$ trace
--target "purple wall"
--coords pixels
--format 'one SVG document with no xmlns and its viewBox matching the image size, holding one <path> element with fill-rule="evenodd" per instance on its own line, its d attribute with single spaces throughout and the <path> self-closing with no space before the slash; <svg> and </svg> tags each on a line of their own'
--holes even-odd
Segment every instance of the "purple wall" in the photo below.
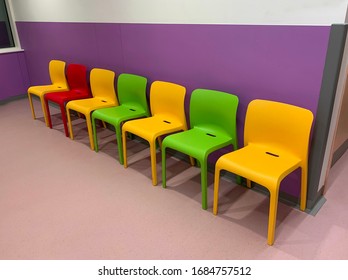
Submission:
<svg viewBox="0 0 348 280">
<path fill-rule="evenodd" d="M 189 93 L 196 88 L 207 88 L 229 92 L 238 95 L 240 102 L 238 113 L 239 141 L 242 147 L 244 117 L 248 103 L 254 98 L 262 98 L 285 102 L 307 108 L 315 114 L 317 107 L 330 30 L 329 26 L 270 26 L 240 25 L 195 25 L 173 24 L 115 24 L 93 23 L 56 23 L 18 22 L 17 26 L 22 46 L 25 50 L 29 76 L 32 84 L 46 83 L 48 79 L 47 65 L 50 59 L 61 59 L 71 63 L 82 63 L 90 68 L 99 67 L 110 69 L 118 73 L 127 72 L 146 76 L 150 82 L 157 80 L 164 80 L 178 83 L 187 87 Z M 299 185 L 298 174 L 290 181 Z"/>
<path fill-rule="evenodd" d="M 21 95 L 26 94 L 29 84 L 29 80 L 24 54 L 23 52 L 18 52 L 16 53 L 8 53 L 0 54 L 0 85 L 1 83 L 0 92 L 0 101 L 5 100 L 9 98 Z"/>
</svg>

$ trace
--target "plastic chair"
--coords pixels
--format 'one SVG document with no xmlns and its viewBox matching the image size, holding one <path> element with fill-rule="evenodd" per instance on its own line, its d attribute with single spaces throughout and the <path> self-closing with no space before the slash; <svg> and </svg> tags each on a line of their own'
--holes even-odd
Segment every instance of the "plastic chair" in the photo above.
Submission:
<svg viewBox="0 0 348 280">
<path fill-rule="evenodd" d="M 28 97 L 33 119 L 36 119 L 32 98 L 32 94 L 33 95 L 39 96 L 46 125 L 49 126 L 46 109 L 45 107 L 44 96 L 47 93 L 52 92 L 65 91 L 69 89 L 68 86 L 65 74 L 65 68 L 66 64 L 64 61 L 56 60 L 51 60 L 49 63 L 49 73 L 51 84 L 47 85 L 42 85 L 32 86 L 28 88 Z"/>
<path fill-rule="evenodd" d="M 52 124 L 49 107 L 49 102 L 55 103 L 59 105 L 61 112 L 62 119 L 64 126 L 65 135 L 68 137 L 69 135 L 67 123 L 66 113 L 65 106 L 68 101 L 80 99 L 87 98 L 91 97 L 91 95 L 87 79 L 87 70 L 86 66 L 78 64 L 69 64 L 67 68 L 67 78 L 69 87 L 69 91 L 57 92 L 53 92 L 45 94 L 44 98 L 45 102 L 45 106 L 47 113 L 47 117 L 48 123 L 50 128 L 52 128 Z"/>
<path fill-rule="evenodd" d="M 162 146 L 162 184 L 165 189 L 166 185 L 166 149 L 169 148 L 179 151 L 192 157 L 199 161 L 201 173 L 202 208 L 207 210 L 207 179 L 208 157 L 212 152 L 227 146 L 232 145 L 234 149 L 238 149 L 236 126 L 236 114 L 239 100 L 237 96 L 227 93 L 213 90 L 201 89 L 197 89 L 192 92 L 190 103 L 190 129 L 186 131 L 167 136 L 163 141 Z"/>
<path fill-rule="evenodd" d="M 152 184 L 157 186 L 156 155 L 156 140 L 161 141 L 161 136 L 187 129 L 186 119 L 184 106 L 184 102 L 186 91 L 185 87 L 177 84 L 161 81 L 156 81 L 152 83 L 150 91 L 150 100 L 151 116 L 147 118 L 127 121 L 122 127 L 122 137 L 124 160 L 124 167 L 127 168 L 127 159 L 126 136 L 127 132 L 138 136 L 148 141 L 150 148 L 152 179 Z"/>
<path fill-rule="evenodd" d="M 70 138 L 74 139 L 71 120 L 70 111 L 73 110 L 84 115 L 86 119 L 87 126 L 90 144 L 90 148 L 94 151 L 94 144 L 92 128 L 91 117 L 91 112 L 97 109 L 110 107 L 118 105 L 118 101 L 116 96 L 114 84 L 115 76 L 115 72 L 105 69 L 95 68 L 90 71 L 90 82 L 92 94 L 93 97 L 85 99 L 69 101 L 66 106 L 68 121 Z"/>
<path fill-rule="evenodd" d="M 118 106 L 108 108 L 104 108 L 96 110 L 92 113 L 92 121 L 95 150 L 98 153 L 98 143 L 96 127 L 96 119 L 101 120 L 114 126 L 115 130 L 119 156 L 119 161 L 123 166 L 124 160 L 122 146 L 122 138 L 121 127 L 124 122 L 128 120 L 149 116 L 149 111 L 147 103 L 146 94 L 147 79 L 144 77 L 136 75 L 123 73 L 118 77 L 117 88 L 117 94 L 120 105 Z"/>
<path fill-rule="evenodd" d="M 308 153 L 309 140 L 311 128 L 313 121 L 313 116 L 312 112 L 306 109 L 291 105 L 272 101 L 262 100 L 253 100 L 248 107 L 246 117 L 244 135 L 244 147 L 240 149 L 221 156 L 217 161 L 215 171 L 213 212 L 216 216 L 218 209 L 218 196 L 220 171 L 225 170 L 239 175 L 246 178 L 248 187 L 251 187 L 250 180 L 267 188 L 270 194 L 270 199 L 267 243 L 272 246 L 274 241 L 278 200 L 280 184 L 284 178 L 296 169 L 301 168 L 301 187 L 300 208 L 303 212 L 306 207 L 307 185 Z"/>
</svg>

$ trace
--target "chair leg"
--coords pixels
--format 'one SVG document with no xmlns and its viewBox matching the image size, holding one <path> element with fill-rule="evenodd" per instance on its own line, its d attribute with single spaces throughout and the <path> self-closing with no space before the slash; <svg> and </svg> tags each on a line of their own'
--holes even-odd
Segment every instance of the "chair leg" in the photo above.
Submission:
<svg viewBox="0 0 348 280">
<path fill-rule="evenodd" d="M 46 126 L 49 127 L 48 121 L 47 118 L 47 112 L 44 99 L 44 96 L 40 96 L 40 100 L 43 113 Z"/>
<path fill-rule="evenodd" d="M 205 161 L 201 162 L 201 183 L 202 201 L 202 209 L 206 210 L 208 208 L 207 201 L 207 163 L 208 162 Z"/>
<path fill-rule="evenodd" d="M 193 157 L 189 156 L 189 159 L 191 166 L 195 166 L 195 159 Z"/>
<path fill-rule="evenodd" d="M 214 177 L 214 192 L 213 209 L 213 214 L 216 215 L 217 215 L 218 211 L 218 207 L 219 191 L 220 178 L 220 174 L 221 168 L 216 165 Z"/>
<path fill-rule="evenodd" d="M 278 186 L 275 191 L 270 191 L 270 200 L 269 213 L 268 230 L 268 234 L 267 241 L 268 245 L 273 245 L 274 243 L 275 236 L 276 220 L 277 213 L 278 199 L 278 192 L 279 186 Z"/>
<path fill-rule="evenodd" d="M 120 164 L 124 165 L 124 158 L 122 146 L 122 141 L 121 126 L 122 125 L 118 124 L 113 127 L 115 127 L 116 135 L 117 146 L 118 148 L 119 160 Z"/>
<path fill-rule="evenodd" d="M 94 146 L 93 133 L 91 121 L 90 113 L 87 113 L 86 116 L 86 120 L 88 132 L 89 137 L 90 145 L 91 150 L 94 150 Z"/>
<path fill-rule="evenodd" d="M 162 146 L 162 138 L 160 136 L 157 138 L 158 144 L 158 146 L 161 150 Z"/>
<path fill-rule="evenodd" d="M 29 92 L 28 94 L 28 98 L 30 106 L 33 119 L 36 119 L 34 108 L 32 98 L 32 96 Z"/>
<path fill-rule="evenodd" d="M 66 112 L 64 104 L 60 104 L 60 108 L 61 112 L 62 120 L 64 127 L 64 129 L 66 137 L 69 137 L 69 133 L 68 129 L 67 122 Z"/>
<path fill-rule="evenodd" d="M 157 184 L 157 176 L 156 159 L 156 146 L 155 141 L 149 143 L 150 145 L 150 152 L 151 164 L 152 178 L 152 182 L 153 186 L 156 186 Z"/>
<path fill-rule="evenodd" d="M 98 152 L 99 151 L 98 142 L 97 136 L 96 123 L 96 119 L 93 114 L 92 112 L 92 126 L 93 134 L 94 144 L 94 148 L 95 152 Z"/>
<path fill-rule="evenodd" d="M 300 210 L 305 211 L 306 207 L 307 197 L 307 167 L 302 167 L 301 170 L 301 185 L 300 202 Z"/>
<path fill-rule="evenodd" d="M 251 188 L 251 182 L 248 178 L 246 181 L 248 189 L 249 188 Z"/>
<path fill-rule="evenodd" d="M 237 150 L 238 149 L 238 145 L 237 141 L 238 143 L 237 139 L 234 139 L 234 141 L 232 145 L 233 149 L 233 150 Z M 240 176 L 236 174 L 236 183 L 240 185 L 242 184 L 242 180 L 241 176 Z M 249 189 L 251 186 L 252 185 L 248 185 Z"/>
<path fill-rule="evenodd" d="M 74 137 L 72 127 L 70 112 L 70 110 L 67 106 L 66 110 L 68 122 L 69 132 L 70 137 L 73 141 Z"/>
<path fill-rule="evenodd" d="M 128 167 L 127 160 L 127 153 L 126 142 L 127 138 L 126 140 L 127 131 L 122 130 L 122 140 L 123 154 L 124 160 L 123 164 L 126 169 Z"/>
<path fill-rule="evenodd" d="M 44 100 L 46 109 L 47 111 L 47 119 L 49 128 L 53 129 L 52 128 L 52 123 L 51 119 L 49 106 L 48 101 L 46 98 Z"/>
<path fill-rule="evenodd" d="M 161 153 L 162 155 L 162 187 L 165 188 L 166 188 L 166 147 L 162 145 Z"/>
</svg>

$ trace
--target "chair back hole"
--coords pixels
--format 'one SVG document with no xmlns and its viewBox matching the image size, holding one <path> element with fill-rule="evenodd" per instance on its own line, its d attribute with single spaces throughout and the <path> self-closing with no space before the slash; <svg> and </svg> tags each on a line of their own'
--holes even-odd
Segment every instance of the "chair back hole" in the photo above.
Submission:
<svg viewBox="0 0 348 280">
<path fill-rule="evenodd" d="M 265 153 L 274 157 L 279 157 L 279 155 L 269 152 L 267 152 Z"/>
<path fill-rule="evenodd" d="M 162 121 L 169 124 L 172 122 L 165 120 Z"/>
<path fill-rule="evenodd" d="M 208 133 L 205 134 L 211 137 L 216 137 L 216 135 Z"/>
<path fill-rule="evenodd" d="M 102 100 L 100 101 L 106 103 L 108 101 L 104 100 Z"/>
<path fill-rule="evenodd" d="M 135 111 L 137 110 L 130 108 L 132 109 L 128 109 L 131 111 Z"/>
</svg>

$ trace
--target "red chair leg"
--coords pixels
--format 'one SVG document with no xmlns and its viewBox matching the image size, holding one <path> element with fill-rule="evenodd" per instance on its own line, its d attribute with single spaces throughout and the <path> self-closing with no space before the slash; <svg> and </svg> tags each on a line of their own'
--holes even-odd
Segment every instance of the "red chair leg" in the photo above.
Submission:
<svg viewBox="0 0 348 280">
<path fill-rule="evenodd" d="M 48 125 L 52 130 L 52 124 L 51 119 L 49 106 L 48 101 L 46 98 L 44 99 L 47 111 L 47 117 Z"/>
<path fill-rule="evenodd" d="M 67 124 L 67 120 L 65 107 L 62 103 L 60 106 L 62 118 L 63 123 L 64 127 L 64 129 L 66 137 L 69 137 L 69 133 Z"/>
</svg>

